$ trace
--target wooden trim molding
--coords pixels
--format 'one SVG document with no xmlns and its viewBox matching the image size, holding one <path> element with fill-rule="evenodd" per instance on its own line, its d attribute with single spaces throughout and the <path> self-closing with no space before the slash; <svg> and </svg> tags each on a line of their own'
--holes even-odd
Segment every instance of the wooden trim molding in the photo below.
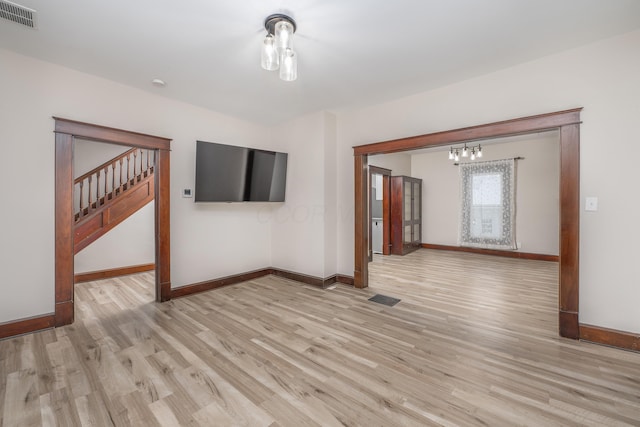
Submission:
<svg viewBox="0 0 640 427">
<path fill-rule="evenodd" d="M 148 264 L 143 264 L 131 266 L 121 267 L 110 269 L 75 274 L 75 283 L 79 283 L 104 279 L 122 276 L 155 270 L 155 263 L 150 263 Z"/>
<path fill-rule="evenodd" d="M 457 129 L 410 137 L 362 145 L 354 147 L 354 155 L 364 155 L 392 153 L 442 145 L 472 140 L 489 139 L 499 137 L 517 135 L 556 129 L 569 125 L 579 124 L 581 108 L 573 109 L 519 118 Z"/>
<path fill-rule="evenodd" d="M 105 142 L 120 145 L 151 149 L 170 150 L 170 145 L 171 139 L 140 133 L 103 126 L 81 122 L 57 117 L 53 117 L 55 121 L 55 132 L 62 134 L 72 135 L 77 138 L 81 138 L 101 142 Z"/>
<path fill-rule="evenodd" d="M 559 261 L 559 256 L 555 255 L 539 254 L 514 251 L 505 251 L 479 248 L 459 246 L 453 246 L 436 244 L 422 243 L 422 247 L 428 249 L 451 251 L 463 252 L 512 258 L 557 262 Z"/>
<path fill-rule="evenodd" d="M 619 348 L 635 351 L 640 351 L 640 334 L 621 331 L 605 328 L 584 324 L 580 324 L 579 327 L 580 339 L 587 341 Z"/>
<path fill-rule="evenodd" d="M 41 316 L 33 317 L 0 324 L 0 339 L 11 337 L 42 330 L 52 328 L 57 325 L 54 313 Z"/>
<path fill-rule="evenodd" d="M 81 138 L 98 142 L 103 142 L 156 150 L 156 158 L 154 191 L 155 207 L 155 237 L 156 301 L 165 301 L 171 298 L 170 265 L 170 225 L 169 221 L 170 161 L 170 139 L 55 117 L 55 125 L 55 285 L 55 327 L 73 323 L 74 318 L 73 295 L 74 278 L 73 257 L 74 238 L 73 229 L 73 150 L 75 138 Z"/>
<path fill-rule="evenodd" d="M 73 199 L 73 157 L 74 141 L 72 135 L 55 133 L 55 232 L 55 325 L 60 326 L 73 323 L 74 317 L 73 303 L 74 263 Z"/>
<path fill-rule="evenodd" d="M 273 273 L 269 267 L 265 269 L 262 269 L 221 278 L 196 283 L 175 288 L 171 290 L 171 298 L 177 298 L 198 293 L 207 291 L 221 287 L 239 283 L 255 279 Z"/>
<path fill-rule="evenodd" d="M 309 285 L 321 288 L 324 288 L 330 284 L 335 283 L 335 276 L 326 279 L 318 277 L 295 272 L 284 270 L 271 268 L 271 274 L 292 280 Z"/>
<path fill-rule="evenodd" d="M 337 276 L 336 274 L 336 282 L 339 283 L 350 286 L 354 286 L 354 278 L 351 276 L 338 274 Z"/>
<path fill-rule="evenodd" d="M 294 272 L 275 268 L 267 268 L 216 279 L 201 282 L 172 289 L 171 296 L 173 299 L 211 290 L 221 287 L 235 284 L 251 280 L 268 275 L 274 275 L 324 289 L 333 284 L 338 283 L 353 286 L 353 278 L 349 276 L 336 274 L 325 278 L 321 278 L 313 276 Z"/>
<path fill-rule="evenodd" d="M 559 332 L 561 336 L 575 339 L 579 338 L 578 310 L 579 306 L 579 238 L 580 216 L 579 208 L 580 154 L 580 116 L 582 108 L 567 110 L 497 122 L 400 139 L 369 144 L 354 147 L 354 210 L 355 214 L 354 233 L 354 281 L 356 288 L 366 287 L 368 282 L 368 274 L 366 262 L 368 244 L 366 228 L 366 185 L 366 175 L 368 156 L 374 154 L 392 153 L 453 144 L 471 140 L 478 140 L 558 129 L 560 136 L 560 242 L 559 269 Z"/>
<path fill-rule="evenodd" d="M 369 260 L 368 253 L 369 243 L 367 214 L 368 210 L 368 202 L 367 198 L 368 191 L 367 187 L 368 183 L 368 159 L 367 155 L 356 155 L 354 159 L 355 212 L 355 222 L 354 226 L 355 230 L 355 246 L 354 250 L 355 254 L 354 271 L 354 286 L 357 288 L 364 288 L 368 286 L 368 264 Z"/>
</svg>

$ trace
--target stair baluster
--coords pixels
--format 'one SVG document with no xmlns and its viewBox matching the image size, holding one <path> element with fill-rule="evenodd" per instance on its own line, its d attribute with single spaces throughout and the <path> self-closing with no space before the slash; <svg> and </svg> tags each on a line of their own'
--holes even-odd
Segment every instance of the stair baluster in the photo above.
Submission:
<svg viewBox="0 0 640 427">
<path fill-rule="evenodd" d="M 92 179 L 93 175 L 89 175 L 88 178 L 88 207 L 89 213 L 92 209 Z"/>
<path fill-rule="evenodd" d="M 79 182 L 79 205 L 80 209 L 79 211 L 79 215 L 82 216 L 84 211 L 84 180 L 83 180 Z"/>
<path fill-rule="evenodd" d="M 133 152 L 134 159 L 133 164 L 133 185 L 137 180 L 137 175 L 136 171 L 137 157 L 138 150 L 137 150 Z"/>
</svg>

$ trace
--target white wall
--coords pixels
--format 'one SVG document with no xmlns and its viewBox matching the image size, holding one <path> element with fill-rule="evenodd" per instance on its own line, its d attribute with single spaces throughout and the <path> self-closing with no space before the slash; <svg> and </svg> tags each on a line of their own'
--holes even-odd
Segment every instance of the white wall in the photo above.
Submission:
<svg viewBox="0 0 640 427">
<path fill-rule="evenodd" d="M 640 207 L 637 191 L 635 156 L 621 156 L 619 152 L 632 153 L 638 145 L 637 121 L 640 116 L 640 30 L 609 39 L 411 97 L 338 115 L 339 181 L 345 183 L 339 190 L 339 208 L 353 206 L 353 173 L 352 146 L 578 107 L 583 107 L 581 133 L 581 201 L 586 196 L 598 196 L 599 212 L 581 212 L 580 259 L 580 322 L 632 332 L 640 332 L 640 310 L 636 307 L 640 296 L 639 276 L 635 268 L 640 229 L 637 225 L 637 211 Z M 339 225 L 339 271 L 348 274 L 353 273 L 353 221 L 341 221 Z"/>
<path fill-rule="evenodd" d="M 150 264 L 155 262 L 155 245 L 154 202 L 152 201 L 139 210 L 74 256 L 74 270 L 76 274 L 144 264 Z"/>
<path fill-rule="evenodd" d="M 386 154 L 370 156 L 369 160 L 369 164 L 375 166 L 391 170 L 393 176 L 405 175 L 406 176 L 411 176 L 411 168 L 412 162 L 410 154 L 402 153 L 394 153 L 392 154 Z"/>
<path fill-rule="evenodd" d="M 516 162 L 516 239 L 521 246 L 519 251 L 540 254 L 559 255 L 559 133 L 555 131 L 494 140 L 490 145 L 485 142 L 482 161 L 521 157 L 525 158 Z M 411 176 L 423 179 L 423 227 L 422 242 L 446 245 L 458 245 L 458 239 L 460 215 L 460 187 L 459 170 L 448 157 L 446 151 L 431 151 L 411 156 Z M 511 142 L 494 143 L 497 141 L 509 141 Z"/>
<path fill-rule="evenodd" d="M 337 244 L 338 220 L 337 201 L 336 194 L 338 185 L 337 174 L 337 123 L 336 116 L 325 111 L 324 116 L 325 129 L 324 130 L 324 162 L 324 225 L 325 229 L 324 240 L 324 274 L 321 276 L 325 278 L 337 273 L 337 254 L 335 250 Z"/>
<path fill-rule="evenodd" d="M 0 243 L 0 270 L 3 274 L 3 297 L 0 301 L 0 322 L 8 321 L 51 313 L 54 309 L 54 125 L 53 116 L 60 117 L 172 138 L 171 169 L 171 273 L 173 287 L 270 266 L 271 238 L 271 224 L 261 220 L 253 204 L 194 204 L 193 199 L 181 199 L 181 188 L 194 188 L 195 144 L 196 139 L 261 148 L 271 148 L 266 128 L 65 68 L 0 49 L 0 80 L 6 82 L 0 102 L 0 142 L 3 152 L 3 166 L 0 170 L 0 181 L 5 183 L 0 220 L 3 227 Z"/>
<path fill-rule="evenodd" d="M 325 235 L 325 145 L 326 126 L 324 113 L 315 113 L 273 128 L 272 133 L 277 148 L 289 152 L 286 195 L 284 203 L 272 209 L 272 229 L 271 266 L 299 273 L 309 274 L 318 277 L 324 277 Z"/>
</svg>

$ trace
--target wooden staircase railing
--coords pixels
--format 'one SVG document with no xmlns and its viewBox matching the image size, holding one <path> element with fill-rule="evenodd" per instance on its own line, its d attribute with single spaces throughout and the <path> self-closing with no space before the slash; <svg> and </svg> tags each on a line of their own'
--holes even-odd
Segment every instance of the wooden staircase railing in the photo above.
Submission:
<svg viewBox="0 0 640 427">
<path fill-rule="evenodd" d="M 154 183 L 155 155 L 154 150 L 132 148 L 86 173 L 74 180 L 74 252 L 77 253 L 145 205 L 154 198 Z"/>
</svg>

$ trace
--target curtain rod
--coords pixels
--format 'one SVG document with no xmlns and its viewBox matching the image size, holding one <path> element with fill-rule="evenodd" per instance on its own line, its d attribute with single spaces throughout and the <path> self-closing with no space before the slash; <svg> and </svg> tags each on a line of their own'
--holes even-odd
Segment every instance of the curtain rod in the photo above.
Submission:
<svg viewBox="0 0 640 427">
<path fill-rule="evenodd" d="M 501 160 L 523 160 L 526 158 L 519 156 L 518 157 L 503 159 L 498 159 Z M 459 166 L 461 164 L 458 162 L 452 164 L 455 166 Z M 476 163 L 483 163 L 481 162 L 473 162 Z M 471 161 L 470 164 L 472 164 Z"/>
</svg>

